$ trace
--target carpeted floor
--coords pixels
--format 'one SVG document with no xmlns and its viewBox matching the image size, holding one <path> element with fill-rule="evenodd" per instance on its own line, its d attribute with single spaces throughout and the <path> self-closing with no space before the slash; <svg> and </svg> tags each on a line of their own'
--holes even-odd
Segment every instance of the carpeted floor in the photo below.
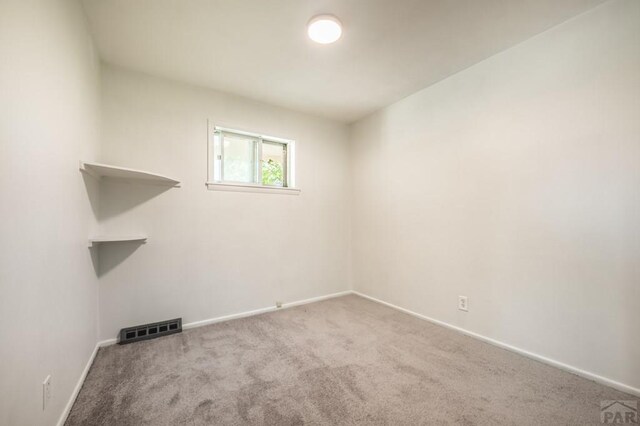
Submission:
<svg viewBox="0 0 640 426">
<path fill-rule="evenodd" d="M 220 323 L 149 341 L 103 348 L 99 352 L 67 421 L 67 425 L 121 425 L 360 424 L 569 425 L 600 424 L 600 400 L 633 399 L 637 398 L 435 325 L 357 296 L 347 296 L 257 316 Z"/>
</svg>

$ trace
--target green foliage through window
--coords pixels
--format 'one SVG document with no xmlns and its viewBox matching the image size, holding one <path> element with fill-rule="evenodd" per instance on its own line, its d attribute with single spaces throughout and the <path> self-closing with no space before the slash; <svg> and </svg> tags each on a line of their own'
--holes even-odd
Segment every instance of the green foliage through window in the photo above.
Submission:
<svg viewBox="0 0 640 426">
<path fill-rule="evenodd" d="M 262 161 L 262 184 L 265 185 L 278 186 L 282 186 L 284 181 L 284 173 L 282 165 L 272 159 L 268 159 L 267 161 Z"/>
</svg>

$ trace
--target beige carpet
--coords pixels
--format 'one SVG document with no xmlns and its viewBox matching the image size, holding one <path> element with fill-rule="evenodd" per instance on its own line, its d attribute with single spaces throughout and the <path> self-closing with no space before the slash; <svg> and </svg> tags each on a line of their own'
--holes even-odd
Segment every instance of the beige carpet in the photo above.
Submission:
<svg viewBox="0 0 640 426">
<path fill-rule="evenodd" d="M 122 346 L 114 345 L 100 350 L 68 419 L 67 425 L 229 425 L 252 424 L 286 425 L 295 424 L 360 424 L 569 425 L 599 424 L 600 400 L 637 398 L 490 345 L 356 296 L 346 296 L 317 303 L 189 330 L 177 335 Z"/>
</svg>

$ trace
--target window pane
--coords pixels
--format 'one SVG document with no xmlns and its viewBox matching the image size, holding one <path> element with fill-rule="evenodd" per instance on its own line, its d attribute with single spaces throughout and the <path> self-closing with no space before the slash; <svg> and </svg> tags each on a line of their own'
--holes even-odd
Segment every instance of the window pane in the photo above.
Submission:
<svg viewBox="0 0 640 426">
<path fill-rule="evenodd" d="M 263 141 L 262 148 L 262 156 L 261 160 L 262 174 L 262 184 L 272 186 L 285 186 L 286 178 L 286 145 L 278 143 Z"/>
<path fill-rule="evenodd" d="M 228 133 L 224 133 L 223 146 L 223 180 L 227 181 L 249 183 L 256 183 L 256 147 L 257 141 L 253 138 L 246 136 Z"/>
<path fill-rule="evenodd" d="M 222 167 L 222 159 L 221 136 L 222 138 L 221 132 L 217 131 L 214 134 L 214 138 L 213 159 L 212 157 L 213 165 L 213 171 L 214 181 L 220 182 L 222 179 L 221 173 Z"/>
</svg>

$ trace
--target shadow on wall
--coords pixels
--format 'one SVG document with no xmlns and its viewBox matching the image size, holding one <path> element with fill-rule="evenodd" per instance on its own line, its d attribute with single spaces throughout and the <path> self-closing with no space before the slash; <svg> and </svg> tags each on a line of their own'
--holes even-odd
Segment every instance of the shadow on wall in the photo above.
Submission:
<svg viewBox="0 0 640 426">
<path fill-rule="evenodd" d="M 124 261 L 136 251 L 139 247 L 145 243 L 141 241 L 122 241 L 120 242 L 111 242 L 107 244 L 99 244 L 89 248 L 95 273 L 99 277 L 103 276 Z"/>
<path fill-rule="evenodd" d="M 136 182 L 111 178 L 98 180 L 86 173 L 82 173 L 88 198 L 90 202 L 92 211 L 98 223 L 98 229 L 102 228 L 100 223 L 123 214 L 146 202 L 172 188 L 168 186 Z M 139 241 L 124 241 L 120 242 L 110 242 L 106 244 L 99 244 L 89 248 L 94 271 L 98 277 L 103 276 L 121 263 L 140 247 L 145 242 Z"/>
<path fill-rule="evenodd" d="M 85 187 L 88 199 L 89 199 L 92 211 L 95 218 L 98 218 L 99 214 L 99 200 L 100 182 L 90 175 L 81 172 L 81 174 Z"/>
<path fill-rule="evenodd" d="M 133 183 L 129 181 L 110 178 L 100 180 L 96 186 L 96 180 L 83 172 L 83 178 L 94 215 L 99 222 L 118 216 L 155 197 L 172 188 L 169 186 L 141 183 Z M 108 204 L 100 201 L 108 199 Z"/>
<path fill-rule="evenodd" d="M 99 222 L 116 217 L 150 200 L 172 188 L 173 187 L 159 185 L 134 183 L 112 179 L 102 182 L 100 186 L 100 197 L 102 201 L 97 218 Z M 107 203 L 103 202 L 106 200 L 110 201 Z"/>
</svg>

